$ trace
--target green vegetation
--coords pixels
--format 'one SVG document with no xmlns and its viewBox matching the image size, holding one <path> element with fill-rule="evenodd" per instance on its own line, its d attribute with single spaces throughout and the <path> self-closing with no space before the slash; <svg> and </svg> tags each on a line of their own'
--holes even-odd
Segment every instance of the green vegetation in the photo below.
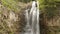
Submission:
<svg viewBox="0 0 60 34">
<path fill-rule="evenodd" d="M 7 7 L 8 10 L 18 11 L 19 8 L 17 4 L 19 3 L 15 0 L 1 0 L 1 3 L 6 7 Z"/>
<path fill-rule="evenodd" d="M 18 4 L 20 3 L 18 2 L 27 3 L 33 0 L 1 0 L 2 5 L 6 7 L 7 7 L 8 10 L 11 10 L 16 12 L 17 10 L 17 12 L 20 11 L 21 8 Z"/>
<path fill-rule="evenodd" d="M 33 0 L 18 0 L 21 2 L 27 3 L 28 2 L 29 2 Z"/>
<path fill-rule="evenodd" d="M 42 9 L 42 12 L 46 12 L 45 13 L 48 17 L 49 18 L 53 16 L 56 16 L 58 13 L 59 12 L 57 8 L 60 6 L 59 3 L 60 5 L 60 0 L 38 0 L 39 2 L 39 7 L 41 11 Z"/>
<path fill-rule="evenodd" d="M 51 7 L 56 7 L 56 2 L 60 2 L 60 0 L 38 0 L 40 4 L 40 8 Z"/>
</svg>

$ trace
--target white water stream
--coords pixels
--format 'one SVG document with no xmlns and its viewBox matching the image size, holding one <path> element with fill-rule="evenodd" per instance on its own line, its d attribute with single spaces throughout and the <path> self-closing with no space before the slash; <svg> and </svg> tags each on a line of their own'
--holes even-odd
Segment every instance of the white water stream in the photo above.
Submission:
<svg viewBox="0 0 60 34">
<path fill-rule="evenodd" d="M 25 29 L 26 32 L 23 34 L 40 34 L 39 27 L 39 10 L 36 5 L 39 4 L 37 2 L 33 1 L 32 3 L 32 7 L 30 11 L 28 13 L 28 9 L 27 11 L 26 9 L 25 18 L 27 22 Z"/>
</svg>

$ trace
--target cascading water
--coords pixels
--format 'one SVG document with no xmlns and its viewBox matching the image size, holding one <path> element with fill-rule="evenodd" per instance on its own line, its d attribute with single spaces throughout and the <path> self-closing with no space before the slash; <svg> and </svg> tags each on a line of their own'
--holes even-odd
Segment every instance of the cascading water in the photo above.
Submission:
<svg viewBox="0 0 60 34">
<path fill-rule="evenodd" d="M 33 1 L 31 10 L 29 12 L 27 8 L 25 16 L 27 18 L 25 18 L 27 22 L 25 29 L 26 32 L 23 34 L 40 34 L 39 29 L 39 10 L 36 5 L 38 4 L 34 1 Z"/>
</svg>

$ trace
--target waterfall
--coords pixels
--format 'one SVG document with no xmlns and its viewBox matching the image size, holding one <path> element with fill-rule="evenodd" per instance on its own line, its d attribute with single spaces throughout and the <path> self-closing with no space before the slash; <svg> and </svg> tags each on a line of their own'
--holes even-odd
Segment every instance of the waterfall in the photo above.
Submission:
<svg viewBox="0 0 60 34">
<path fill-rule="evenodd" d="M 39 29 L 39 10 L 36 5 L 39 4 L 37 2 L 33 1 L 32 3 L 32 7 L 30 11 L 28 11 L 28 8 L 25 12 L 25 19 L 27 23 L 25 29 L 26 32 L 23 34 L 40 34 Z"/>
</svg>

